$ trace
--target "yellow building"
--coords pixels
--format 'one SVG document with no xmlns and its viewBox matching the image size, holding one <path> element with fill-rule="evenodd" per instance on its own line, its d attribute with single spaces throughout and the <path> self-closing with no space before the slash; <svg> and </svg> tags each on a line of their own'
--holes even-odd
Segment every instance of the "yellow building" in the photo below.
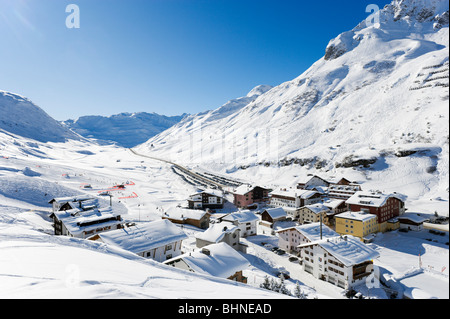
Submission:
<svg viewBox="0 0 450 319">
<path fill-rule="evenodd" d="M 377 216 L 366 212 L 349 212 L 351 211 L 335 215 L 336 225 L 336 232 L 342 235 L 351 235 L 362 239 L 370 234 L 378 232 Z"/>
</svg>

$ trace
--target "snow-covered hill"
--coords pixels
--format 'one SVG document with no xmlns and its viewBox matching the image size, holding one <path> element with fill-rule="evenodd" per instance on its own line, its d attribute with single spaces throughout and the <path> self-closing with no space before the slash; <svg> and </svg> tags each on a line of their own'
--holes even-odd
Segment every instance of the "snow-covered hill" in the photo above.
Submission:
<svg viewBox="0 0 450 319">
<path fill-rule="evenodd" d="M 293 185 L 311 173 L 330 178 L 342 176 L 365 183 L 364 188 L 372 187 L 377 189 L 404 192 L 412 199 L 448 199 L 449 77 L 448 0 L 394 0 L 376 15 L 370 17 L 351 30 L 330 41 L 324 56 L 299 77 L 273 88 L 251 101 L 243 100 L 246 106 L 241 105 L 229 113 L 222 113 L 224 106 L 217 110 L 192 116 L 138 147 L 138 151 L 177 162 L 246 178 L 258 183 Z"/>
<path fill-rule="evenodd" d="M 137 112 L 139 113 L 123 113 L 107 117 L 103 116 L 83 116 L 75 120 L 67 120 L 62 123 L 79 134 L 87 138 L 92 138 L 104 143 L 109 143 L 114 142 L 123 147 L 133 147 L 146 141 L 150 138 L 164 131 L 180 121 L 186 114 L 178 116 L 166 116 L 153 113 Z"/>
<path fill-rule="evenodd" d="M 26 98 L 19 95 L 4 91 L 0 91 L 0 132 L 7 132 L 42 142 L 64 142 L 69 139 L 76 140 L 81 140 L 80 136 L 68 129 L 52 118 L 40 108 Z"/>
</svg>

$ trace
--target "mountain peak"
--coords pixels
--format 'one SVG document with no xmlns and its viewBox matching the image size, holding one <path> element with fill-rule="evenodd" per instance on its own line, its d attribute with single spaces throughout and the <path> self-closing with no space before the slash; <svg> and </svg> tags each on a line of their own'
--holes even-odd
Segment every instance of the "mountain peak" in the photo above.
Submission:
<svg viewBox="0 0 450 319">
<path fill-rule="evenodd" d="M 258 96 L 263 94 L 267 92 L 273 88 L 273 86 L 267 85 L 258 85 L 250 91 L 247 95 L 247 97 L 252 97 L 256 95 Z"/>
<path fill-rule="evenodd" d="M 374 13 L 365 20 L 358 24 L 353 30 L 345 32 L 330 41 L 326 49 L 324 59 L 328 61 L 336 59 L 357 47 L 360 43 L 364 36 L 362 33 L 372 33 L 378 37 L 376 30 L 380 29 L 387 35 L 390 33 L 395 34 L 395 37 L 402 37 L 398 32 L 408 32 L 408 29 L 416 29 L 422 32 L 426 29 L 432 31 L 436 31 L 449 24 L 449 5 L 448 0 L 394 0 L 378 12 Z M 369 20 L 373 25 L 368 23 Z"/>
<path fill-rule="evenodd" d="M 42 142 L 64 142 L 68 139 L 78 140 L 82 137 L 64 127 L 60 123 L 54 119 L 28 99 L 18 94 L 8 92 L 4 91 L 0 91 L 0 128 L 10 133 Z"/>
</svg>

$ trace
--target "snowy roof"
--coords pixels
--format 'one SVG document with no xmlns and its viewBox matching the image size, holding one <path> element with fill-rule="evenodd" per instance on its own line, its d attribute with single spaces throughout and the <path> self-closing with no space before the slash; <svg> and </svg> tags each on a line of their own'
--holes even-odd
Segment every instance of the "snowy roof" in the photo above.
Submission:
<svg viewBox="0 0 450 319">
<path fill-rule="evenodd" d="M 281 217 L 286 217 L 287 215 L 286 211 L 281 207 L 279 207 L 275 208 L 265 209 L 264 212 L 266 212 L 273 218 L 271 219 L 283 218 Z"/>
<path fill-rule="evenodd" d="M 250 266 L 248 260 L 241 255 L 229 245 L 225 243 L 218 243 L 216 244 L 212 244 L 204 247 L 200 250 L 190 253 L 184 254 L 164 262 L 166 264 L 176 260 L 182 259 L 194 272 L 221 278 L 228 278 L 238 272 Z M 204 254 L 203 250 L 207 250 L 208 254 Z"/>
<path fill-rule="evenodd" d="M 67 229 L 72 235 L 80 234 L 85 231 L 85 232 L 97 229 L 101 223 L 102 227 L 109 226 L 113 226 L 118 224 L 122 224 L 122 219 L 120 218 L 120 214 L 114 212 L 112 208 L 108 207 L 109 208 L 95 209 L 84 211 L 77 209 L 73 209 L 65 211 L 58 211 L 53 213 L 64 225 Z"/>
<path fill-rule="evenodd" d="M 429 218 L 418 215 L 420 214 L 414 213 L 406 213 L 402 215 L 397 217 L 398 220 L 407 219 L 413 222 L 418 223 L 422 223 L 430 220 Z"/>
<path fill-rule="evenodd" d="M 223 192 L 219 190 L 215 189 L 208 189 L 198 192 L 198 194 L 207 194 L 223 198 Z"/>
<path fill-rule="evenodd" d="M 335 191 L 349 191 L 354 192 L 362 190 L 360 185 L 345 185 L 333 184 L 328 187 L 328 191 L 330 192 Z"/>
<path fill-rule="evenodd" d="M 359 239 L 352 236 L 343 236 L 345 237 L 338 236 L 340 237 L 328 238 L 316 243 L 346 266 L 348 267 L 368 261 L 379 257 L 381 255 L 379 253 L 362 242 Z"/>
<path fill-rule="evenodd" d="M 245 184 L 241 185 L 235 189 L 233 189 L 235 190 L 231 193 L 239 195 L 244 195 L 255 189 L 256 187 L 260 187 L 258 186 L 253 186 L 248 184 Z M 262 186 L 261 188 L 263 188 Z"/>
<path fill-rule="evenodd" d="M 313 223 L 309 224 L 306 224 L 294 227 L 298 231 L 305 237 L 309 240 L 312 241 L 320 240 L 320 223 Z M 338 236 L 339 234 L 334 231 L 326 225 L 322 224 L 322 238 L 326 238 Z"/>
<path fill-rule="evenodd" d="M 184 220 L 189 218 L 190 219 L 199 220 L 203 218 L 207 213 L 206 211 L 189 209 L 178 207 L 172 207 L 167 210 L 163 215 L 163 217 L 165 217 L 176 220 Z"/>
<path fill-rule="evenodd" d="M 50 204 L 54 202 L 60 203 L 69 202 L 78 202 L 90 200 L 94 200 L 95 198 L 91 196 L 87 195 L 83 196 L 65 197 L 58 198 L 54 198 L 48 202 L 50 203 Z"/>
<path fill-rule="evenodd" d="M 135 253 L 140 253 L 188 238 L 188 237 L 183 231 L 168 220 L 158 220 L 156 221 L 143 223 L 128 227 L 98 234 L 98 235 L 104 243 L 114 245 Z"/>
<path fill-rule="evenodd" d="M 380 207 L 384 205 L 388 199 L 392 197 L 400 200 L 404 202 L 408 196 L 397 193 L 385 194 L 380 192 L 368 191 L 358 191 L 348 199 L 347 199 L 346 203 L 348 204 L 361 205 L 375 207 Z"/>
<path fill-rule="evenodd" d="M 364 212 L 355 212 L 347 211 L 349 212 L 345 212 L 335 215 L 336 218 L 344 218 L 349 219 L 362 221 L 366 221 L 370 219 L 377 219 L 377 217 L 376 215 Z"/>
<path fill-rule="evenodd" d="M 336 199 L 334 200 L 331 199 L 324 202 L 323 201 L 323 205 L 331 209 L 333 209 L 341 205 L 341 204 L 345 203 L 345 200 Z"/>
<path fill-rule="evenodd" d="M 237 221 L 240 223 L 246 223 L 259 220 L 259 217 L 254 213 L 248 210 L 244 210 L 244 211 L 235 212 L 227 215 L 226 216 L 222 218 L 222 220 L 227 221 Z"/>
<path fill-rule="evenodd" d="M 308 208 L 311 211 L 316 214 L 318 214 L 325 211 L 326 212 L 330 210 L 328 207 L 320 203 L 316 203 L 318 204 L 313 204 L 304 206 L 304 208 Z"/>
<path fill-rule="evenodd" d="M 250 185 L 245 184 L 241 185 L 235 189 L 234 188 L 233 194 L 241 195 L 245 195 L 246 194 L 252 190 L 253 190 L 253 187 Z"/>
<path fill-rule="evenodd" d="M 294 189 L 278 189 L 280 190 L 275 190 L 270 193 L 270 195 L 289 197 L 293 198 L 293 199 L 297 197 L 305 199 L 307 199 L 318 193 L 315 191 L 310 190 Z"/>
<path fill-rule="evenodd" d="M 238 227 L 228 222 L 220 222 L 222 223 L 217 223 L 210 225 L 210 227 L 205 231 L 201 233 L 196 234 L 195 237 L 209 242 L 213 242 L 217 243 L 217 242 L 221 241 L 226 234 L 230 234 L 239 229 Z"/>
</svg>

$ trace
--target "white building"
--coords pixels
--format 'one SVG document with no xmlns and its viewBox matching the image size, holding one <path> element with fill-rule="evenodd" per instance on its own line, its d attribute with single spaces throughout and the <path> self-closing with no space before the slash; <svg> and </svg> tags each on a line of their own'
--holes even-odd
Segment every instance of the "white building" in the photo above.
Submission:
<svg viewBox="0 0 450 319">
<path fill-rule="evenodd" d="M 53 220 L 55 235 L 60 235 L 85 239 L 86 238 L 98 233 L 109 231 L 121 228 L 124 222 L 123 221 L 120 214 L 116 213 L 111 207 L 106 208 L 86 210 L 86 211 L 77 208 L 66 210 L 58 210 L 53 212 L 50 216 Z"/>
<path fill-rule="evenodd" d="M 328 238 L 300 245 L 299 247 L 302 266 L 304 271 L 308 272 L 317 278 L 334 284 L 344 289 L 348 289 L 360 284 L 364 283 L 368 276 L 370 275 L 373 268 L 373 259 L 378 258 L 379 253 L 363 243 L 358 239 L 352 236 L 340 236 L 332 238 Z"/>
<path fill-rule="evenodd" d="M 260 220 L 258 216 L 254 213 L 248 210 L 243 210 L 245 211 L 240 211 L 225 215 L 218 220 L 227 221 L 233 224 L 239 228 L 241 237 L 244 238 L 249 236 L 253 236 L 257 234 L 257 226 Z"/>
<path fill-rule="evenodd" d="M 228 222 L 222 222 L 213 224 L 205 231 L 201 233 L 195 234 L 196 242 L 196 246 L 199 248 L 212 244 L 223 242 L 227 244 L 236 250 L 246 253 L 246 245 L 240 243 L 240 229 L 232 223 Z"/>
<path fill-rule="evenodd" d="M 423 223 L 425 222 L 429 222 L 430 220 L 429 218 L 421 216 L 420 214 L 414 213 L 406 213 L 401 216 L 397 217 L 397 219 L 399 222 L 399 227 L 400 229 L 404 229 L 416 231 L 420 231 L 424 229 Z"/>
<path fill-rule="evenodd" d="M 97 205 L 90 202 L 95 201 L 95 198 L 91 196 L 87 196 L 81 195 L 83 196 L 64 197 L 58 198 L 54 198 L 47 203 L 52 204 L 52 212 L 61 211 L 74 209 L 83 210 L 87 210 L 95 208 Z M 89 203 L 87 206 L 85 202 Z"/>
<path fill-rule="evenodd" d="M 324 222 L 331 211 L 329 208 L 321 203 L 317 203 L 315 204 L 305 205 L 299 209 L 299 214 L 298 219 L 300 224 L 307 223 L 314 223 L 320 221 L 321 216 Z"/>
<path fill-rule="evenodd" d="M 222 191 L 210 189 L 206 189 L 208 190 L 201 191 L 195 194 L 189 196 L 188 201 L 188 207 L 191 209 L 208 209 L 206 208 L 215 209 L 222 209 L 225 201 L 224 196 Z"/>
<path fill-rule="evenodd" d="M 188 271 L 220 278 L 229 279 L 235 281 L 246 283 L 247 279 L 242 274 L 243 270 L 250 266 L 250 262 L 235 250 L 225 243 L 219 243 L 206 246 L 201 249 L 191 253 L 187 253 L 171 259 L 164 262 L 164 264 L 172 266 L 176 268 L 183 269 Z"/>
<path fill-rule="evenodd" d="M 189 238 L 183 231 L 168 220 L 159 220 L 157 221 L 149 222 L 137 224 L 132 226 L 106 233 L 98 234 L 88 239 L 102 242 L 107 244 L 116 246 L 134 253 L 145 258 L 150 258 L 156 261 L 161 262 L 174 257 L 181 255 L 182 240 Z"/>
<path fill-rule="evenodd" d="M 321 194 L 313 190 L 291 189 L 281 189 L 273 191 L 269 194 L 270 200 L 270 206 L 275 207 L 279 207 L 288 208 L 290 212 L 295 212 L 295 210 L 303 206 L 312 204 L 320 202 L 321 198 Z M 292 216 L 290 217 L 296 218 L 296 216 Z"/>
<path fill-rule="evenodd" d="M 294 253 L 299 253 L 299 245 L 308 243 L 320 240 L 322 236 L 322 238 L 332 238 L 338 236 L 338 234 L 330 228 L 323 224 L 321 228 L 320 223 L 314 223 L 310 224 L 306 224 L 298 226 L 290 227 L 278 230 L 277 232 L 279 239 L 278 246 L 284 250 Z"/>
</svg>

